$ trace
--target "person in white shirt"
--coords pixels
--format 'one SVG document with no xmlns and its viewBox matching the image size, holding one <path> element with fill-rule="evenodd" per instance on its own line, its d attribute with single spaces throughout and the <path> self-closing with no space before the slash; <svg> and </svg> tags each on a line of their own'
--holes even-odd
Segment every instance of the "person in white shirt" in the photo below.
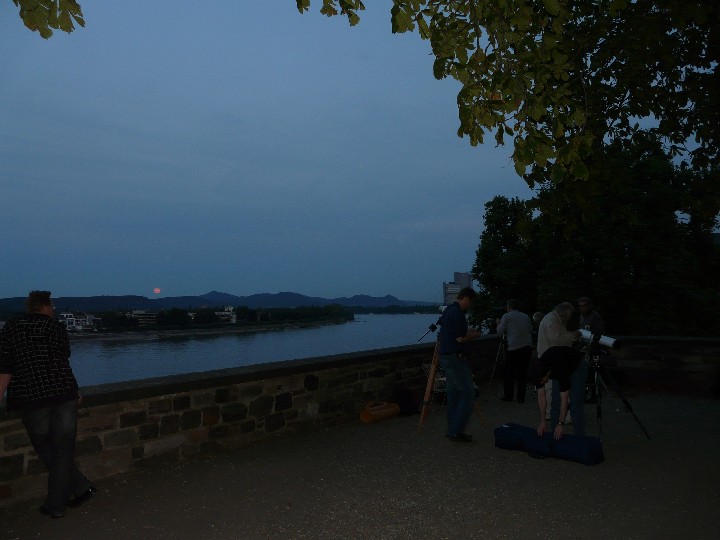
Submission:
<svg viewBox="0 0 720 540">
<path fill-rule="evenodd" d="M 507 303 L 506 308 L 507 312 L 497 320 L 497 333 L 505 336 L 507 346 L 504 369 L 504 395 L 502 401 L 513 401 L 514 386 L 517 385 L 517 401 L 520 403 L 524 402 L 526 392 L 528 367 L 532 351 L 532 324 L 529 316 L 517 309 L 517 301 L 511 298 Z"/>
</svg>

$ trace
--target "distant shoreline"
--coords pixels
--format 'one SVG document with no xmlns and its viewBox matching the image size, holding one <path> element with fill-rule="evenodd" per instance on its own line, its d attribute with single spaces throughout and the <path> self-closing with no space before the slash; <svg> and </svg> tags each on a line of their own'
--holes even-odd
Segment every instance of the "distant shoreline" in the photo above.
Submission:
<svg viewBox="0 0 720 540">
<path fill-rule="evenodd" d="M 294 328 L 306 328 L 337 324 L 343 324 L 347 322 L 356 322 L 351 320 L 326 320 L 324 321 L 293 322 L 252 326 L 228 326 L 208 328 L 160 329 L 137 331 L 109 332 L 75 332 L 69 333 L 71 342 L 92 341 L 143 341 L 158 340 L 166 338 L 228 335 L 239 334 L 247 334 L 274 331 L 279 331 Z"/>
</svg>

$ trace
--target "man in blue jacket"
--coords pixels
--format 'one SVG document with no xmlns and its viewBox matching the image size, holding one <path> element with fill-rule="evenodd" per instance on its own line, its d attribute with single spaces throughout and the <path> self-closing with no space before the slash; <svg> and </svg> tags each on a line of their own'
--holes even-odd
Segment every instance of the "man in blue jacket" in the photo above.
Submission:
<svg viewBox="0 0 720 540">
<path fill-rule="evenodd" d="M 463 343 L 479 336 L 480 332 L 473 329 L 469 329 L 465 315 L 466 311 L 477 296 L 476 292 L 470 287 L 466 287 L 459 292 L 456 301 L 446 308 L 440 320 L 441 326 L 438 339 L 439 362 L 445 373 L 447 397 L 447 436 L 451 441 L 462 442 L 470 442 L 473 438 L 464 432 L 473 408 L 475 397 L 475 388 L 472 377 L 472 372 L 467 358 L 463 352 Z"/>
</svg>

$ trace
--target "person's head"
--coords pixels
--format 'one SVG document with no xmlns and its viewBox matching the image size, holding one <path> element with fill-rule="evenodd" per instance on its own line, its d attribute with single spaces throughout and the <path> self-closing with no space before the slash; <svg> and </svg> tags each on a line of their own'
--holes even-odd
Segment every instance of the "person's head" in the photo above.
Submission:
<svg viewBox="0 0 720 540">
<path fill-rule="evenodd" d="M 470 305 L 475 299 L 477 297 L 477 293 L 470 287 L 466 287 L 459 291 L 457 296 L 457 300 L 460 306 L 463 311 L 467 311 Z"/>
<path fill-rule="evenodd" d="M 542 319 L 543 319 L 544 315 L 542 312 L 535 312 L 533 315 L 533 321 L 537 324 L 539 324 Z"/>
<path fill-rule="evenodd" d="M 518 309 L 518 305 L 519 305 L 518 301 L 515 299 L 508 299 L 506 305 L 506 311 L 510 311 Z"/>
<path fill-rule="evenodd" d="M 555 307 L 553 311 L 555 311 L 560 317 L 564 323 L 567 323 L 572 317 L 575 311 L 575 309 L 571 303 L 567 302 L 562 302 L 564 303 L 559 304 Z"/>
<path fill-rule="evenodd" d="M 593 306 L 591 301 L 589 297 L 584 296 L 577 299 L 579 310 L 583 315 L 587 315 L 592 312 Z"/>
<path fill-rule="evenodd" d="M 52 292 L 46 291 L 31 291 L 26 300 L 26 305 L 28 313 L 43 313 L 47 315 L 52 316 L 54 308 L 50 297 Z"/>
<path fill-rule="evenodd" d="M 541 358 L 535 358 L 530 364 L 528 374 L 531 383 L 537 386 L 545 384 L 550 378 L 550 367 L 549 362 L 545 361 Z"/>
</svg>

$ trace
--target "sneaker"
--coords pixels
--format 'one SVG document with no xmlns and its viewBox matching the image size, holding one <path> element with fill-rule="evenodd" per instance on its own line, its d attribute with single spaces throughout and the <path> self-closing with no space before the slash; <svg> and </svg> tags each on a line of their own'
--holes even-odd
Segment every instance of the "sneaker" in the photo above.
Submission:
<svg viewBox="0 0 720 540">
<path fill-rule="evenodd" d="M 80 506 L 92 497 L 93 494 L 97 492 L 97 488 L 91 484 L 84 492 L 76 496 L 69 501 L 67 505 L 68 507 L 75 508 Z"/>
<path fill-rule="evenodd" d="M 57 519 L 62 518 L 65 516 L 64 512 L 58 511 L 52 511 L 49 509 L 43 504 L 38 509 L 41 514 L 49 516 L 53 519 Z"/>
<path fill-rule="evenodd" d="M 472 442 L 472 436 L 464 433 L 459 433 L 456 435 L 452 436 L 448 436 L 448 439 L 454 442 Z"/>
</svg>

